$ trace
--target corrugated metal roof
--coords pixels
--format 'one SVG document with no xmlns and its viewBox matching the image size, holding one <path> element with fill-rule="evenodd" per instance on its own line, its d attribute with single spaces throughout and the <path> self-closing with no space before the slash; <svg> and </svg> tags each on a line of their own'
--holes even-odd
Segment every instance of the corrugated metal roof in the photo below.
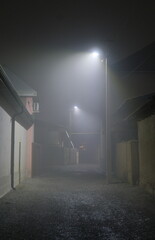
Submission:
<svg viewBox="0 0 155 240">
<path fill-rule="evenodd" d="M 22 102 L 15 89 L 12 83 L 6 74 L 2 66 L 0 64 L 0 105 L 10 116 L 11 117 L 16 117 L 16 121 L 20 124 L 26 129 L 28 129 L 32 126 L 33 122 L 33 117 L 29 113 Z"/>
<path fill-rule="evenodd" d="M 10 81 L 16 90 L 16 92 L 17 92 L 19 96 L 27 97 L 31 96 L 33 97 L 37 96 L 37 92 L 29 86 L 28 85 L 28 84 L 23 81 L 22 80 L 18 78 L 18 76 L 11 71 L 5 66 L 3 66 L 3 68 Z"/>
<path fill-rule="evenodd" d="M 146 95 L 140 96 L 134 98 L 128 99 L 119 107 L 115 113 L 115 120 L 116 122 L 134 119 L 134 118 L 139 120 L 144 118 L 154 113 L 155 111 L 155 92 L 151 93 Z"/>
<path fill-rule="evenodd" d="M 122 60 L 112 65 L 112 68 L 117 71 L 123 71 L 127 72 L 134 71 L 143 71 L 150 72 L 155 71 L 155 42 L 152 42 L 151 44 L 147 46 L 133 54 Z"/>
</svg>

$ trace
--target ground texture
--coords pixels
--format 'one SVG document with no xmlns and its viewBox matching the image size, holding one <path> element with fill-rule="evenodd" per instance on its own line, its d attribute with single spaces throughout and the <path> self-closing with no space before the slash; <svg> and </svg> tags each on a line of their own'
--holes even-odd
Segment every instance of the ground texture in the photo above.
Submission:
<svg viewBox="0 0 155 240">
<path fill-rule="evenodd" d="M 14 191 L 12 191 L 4 197 L 0 199 L 0 239 L 23 240 L 51 240 L 85 240 L 106 239 L 113 240 L 117 239 L 124 240 L 151 240 L 155 239 L 155 202 L 151 197 L 138 187 L 133 187 L 129 185 L 120 183 L 107 185 L 104 179 L 100 173 L 89 171 L 76 171 L 55 169 L 53 173 L 29 180 L 21 185 Z"/>
</svg>

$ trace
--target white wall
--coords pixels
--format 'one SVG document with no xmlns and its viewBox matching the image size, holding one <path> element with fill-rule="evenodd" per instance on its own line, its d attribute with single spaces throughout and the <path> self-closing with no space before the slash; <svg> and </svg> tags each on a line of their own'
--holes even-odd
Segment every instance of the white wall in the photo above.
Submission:
<svg viewBox="0 0 155 240">
<path fill-rule="evenodd" d="M 20 180 L 22 181 L 26 176 L 26 160 L 27 154 L 26 156 L 27 143 L 26 138 L 27 140 L 27 131 L 20 125 L 16 122 L 15 123 L 15 143 L 14 160 L 14 177 L 15 185 L 19 184 Z"/>
<path fill-rule="evenodd" d="M 11 178 L 10 171 L 11 153 L 11 119 L 9 115 L 0 107 L 0 197 L 6 193 L 11 189 Z"/>
<path fill-rule="evenodd" d="M 11 188 L 11 130 L 12 124 L 10 116 L 0 107 L 0 197 L 6 194 Z M 27 149 L 27 131 L 20 125 L 16 122 L 15 123 L 15 139 L 14 160 L 14 180 L 15 186 L 19 184 L 20 180 L 22 181 L 26 176 L 26 171 Z"/>
</svg>

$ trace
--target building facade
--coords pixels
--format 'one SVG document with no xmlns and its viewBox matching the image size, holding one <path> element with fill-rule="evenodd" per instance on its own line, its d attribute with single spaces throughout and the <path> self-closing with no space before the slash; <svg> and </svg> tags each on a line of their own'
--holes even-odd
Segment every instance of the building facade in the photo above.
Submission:
<svg viewBox="0 0 155 240">
<path fill-rule="evenodd" d="M 10 190 L 15 188 L 21 181 L 27 177 L 31 177 L 32 173 L 32 144 L 34 140 L 33 137 L 33 99 L 37 95 L 35 91 L 29 87 L 23 82 L 17 78 L 17 76 L 4 67 L 0 66 L 0 196 L 2 196 Z"/>
</svg>

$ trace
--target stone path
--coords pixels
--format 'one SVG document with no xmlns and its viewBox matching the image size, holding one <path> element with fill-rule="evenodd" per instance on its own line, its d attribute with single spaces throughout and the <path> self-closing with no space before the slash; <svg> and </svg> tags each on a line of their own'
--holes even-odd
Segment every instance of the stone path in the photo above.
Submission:
<svg viewBox="0 0 155 240">
<path fill-rule="evenodd" d="M 0 199 L 0 239 L 23 240 L 61 240 L 93 240 L 98 239 L 113 240 L 117 239 L 124 240 L 151 240 L 155 239 L 155 201 L 147 194 L 137 187 L 133 187 L 126 184 L 113 184 L 107 185 L 101 173 L 97 171 L 93 172 L 91 167 L 84 170 L 73 166 L 66 168 L 58 168 L 39 178 L 30 179 L 21 185 L 14 191 L 12 191 L 4 197 Z"/>
</svg>

